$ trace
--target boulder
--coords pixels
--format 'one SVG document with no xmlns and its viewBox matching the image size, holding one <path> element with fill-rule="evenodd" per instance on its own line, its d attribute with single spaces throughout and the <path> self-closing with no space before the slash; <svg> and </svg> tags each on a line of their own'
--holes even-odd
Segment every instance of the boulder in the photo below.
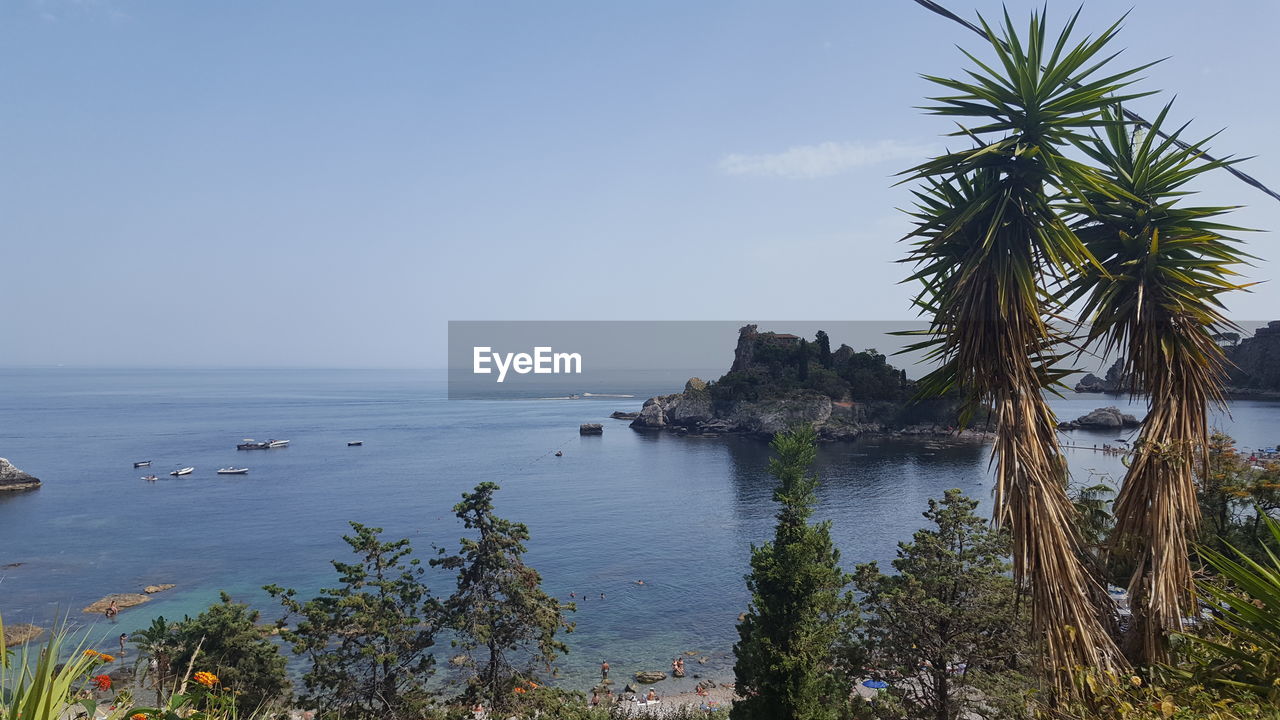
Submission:
<svg viewBox="0 0 1280 720">
<path fill-rule="evenodd" d="M 639 412 L 614 411 L 609 417 L 613 419 L 628 420 L 633 420 L 639 417 Z"/>
<path fill-rule="evenodd" d="M 41 480 L 15 467 L 6 458 L 0 458 L 0 491 L 20 491 L 36 489 L 41 486 Z"/>
<path fill-rule="evenodd" d="M 148 602 L 151 598 L 147 595 L 135 593 L 118 593 L 116 594 L 111 594 L 91 604 L 83 609 L 83 613 L 102 613 L 106 611 L 112 601 L 115 601 L 118 608 L 123 609 Z"/>
<path fill-rule="evenodd" d="M 149 594 L 155 594 L 175 587 L 175 584 L 160 584 L 156 585 L 149 585 L 144 588 L 144 593 Z"/>
<path fill-rule="evenodd" d="M 4 647 L 11 647 L 27 643 L 37 638 L 44 632 L 44 628 L 39 627 L 31 624 L 18 624 L 4 627 Z"/>
<path fill-rule="evenodd" d="M 667 678 L 667 673 L 660 671 L 641 671 L 634 674 L 634 678 L 639 682 L 643 684 L 651 684 L 659 682 Z"/>
<path fill-rule="evenodd" d="M 1139 427 L 1142 423 L 1134 416 L 1123 412 L 1112 406 L 1097 409 L 1073 421 L 1059 424 L 1062 429 L 1070 429 L 1118 430 Z"/>
<path fill-rule="evenodd" d="M 598 423 L 586 423 L 581 425 L 580 426 L 580 435 L 602 435 L 603 431 L 603 426 Z"/>
</svg>

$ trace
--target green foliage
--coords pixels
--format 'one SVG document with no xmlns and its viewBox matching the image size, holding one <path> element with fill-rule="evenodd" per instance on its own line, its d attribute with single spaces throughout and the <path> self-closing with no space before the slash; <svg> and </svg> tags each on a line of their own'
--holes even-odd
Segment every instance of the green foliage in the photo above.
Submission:
<svg viewBox="0 0 1280 720">
<path fill-rule="evenodd" d="M 382 543 L 381 531 L 352 521 L 353 534 L 343 538 L 359 561 L 348 563 L 332 561 L 341 585 L 320 590 L 320 596 L 300 603 L 295 590 L 272 585 L 264 589 L 279 599 L 287 612 L 280 635 L 291 644 L 294 653 L 307 655 L 311 668 L 303 677 L 306 692 L 301 699 L 305 706 L 317 708 L 324 717 L 340 717 L 349 720 L 419 717 L 431 698 L 425 687 L 434 670 L 434 656 L 429 652 L 443 619 L 443 609 L 424 583 L 420 560 L 408 557 L 413 553 L 408 539 Z M 284 629 L 291 615 L 299 618 L 294 630 Z"/>
<path fill-rule="evenodd" d="M 825 369 L 831 370 L 834 362 L 828 334 L 822 330 L 818 330 L 815 336 L 815 347 L 819 364 Z"/>
<path fill-rule="evenodd" d="M 875 562 L 858 566 L 854 585 L 862 595 L 861 606 L 866 621 L 856 640 L 866 657 L 865 674 L 893 684 L 890 694 L 898 698 L 906 718 L 957 718 L 982 707 L 974 690 L 982 687 L 986 676 L 1017 671 L 1027 666 L 1031 647 L 1024 608 L 1019 605 L 1006 559 L 1009 549 L 1008 536 L 990 530 L 986 522 L 974 513 L 977 503 L 950 489 L 941 501 L 931 500 L 925 516 L 933 526 L 917 531 L 910 543 L 900 543 L 893 576 L 882 573 Z M 911 676 L 915 682 L 897 682 Z"/>
<path fill-rule="evenodd" d="M 464 698 L 468 701 L 481 700 L 494 712 L 504 712 L 518 705 L 522 694 L 513 691 L 526 680 L 537 676 L 539 666 L 550 673 L 553 660 L 568 649 L 556 636 L 561 629 L 572 632 L 572 625 L 565 620 L 564 611 L 573 611 L 573 605 L 563 606 L 542 590 L 539 572 L 524 564 L 522 557 L 529 534 L 527 526 L 496 516 L 492 498 L 500 486 L 484 481 L 453 508 L 455 513 L 476 536 L 460 539 L 460 554 L 433 559 L 430 564 L 457 571 L 457 589 L 444 603 L 448 626 L 458 635 L 453 644 L 462 649 L 474 674 Z"/>
<path fill-rule="evenodd" d="M 23 644 L 13 653 L 6 647 L 3 620 L 0 618 L 0 720 L 59 720 L 64 717 L 74 717 L 79 710 L 93 717 L 98 708 L 87 691 L 91 674 L 100 671 L 105 661 L 103 656 L 92 651 L 81 652 L 86 644 L 83 639 L 72 647 L 66 628 L 55 628 L 43 646 L 32 656 L 30 643 Z M 123 711 L 103 708 L 103 718 L 111 720 L 123 717 Z M 70 658 L 64 658 L 64 653 L 69 649 Z"/>
<path fill-rule="evenodd" d="M 236 691 L 240 708 L 253 709 L 270 705 L 287 699 L 289 687 L 284 657 L 258 624 L 259 614 L 246 604 L 232 602 L 230 596 L 224 592 L 220 602 L 211 606 L 194 618 L 188 617 L 170 627 L 171 637 L 164 645 L 174 649 L 170 664 L 173 669 L 185 671 L 189 666 L 198 671 L 212 672 L 220 678 L 223 685 Z"/>
<path fill-rule="evenodd" d="M 850 683 L 839 650 L 857 621 L 853 600 L 845 590 L 851 578 L 839 568 L 839 553 L 830 539 L 829 523 L 809 524 L 818 480 L 807 474 L 816 454 L 814 430 L 806 426 L 775 437 L 769 471 L 778 481 L 773 498 L 780 505 L 774 540 L 752 549 L 751 572 L 746 578 L 752 604 L 738 628 L 740 639 L 735 647 L 737 688 L 743 699 L 735 703 L 729 716 L 735 720 L 812 720 L 843 717 Z"/>
<path fill-rule="evenodd" d="M 1280 706 L 1280 559 L 1272 547 L 1263 547 L 1263 561 L 1256 561 L 1243 551 L 1231 548 L 1226 552 L 1201 547 L 1200 554 L 1220 577 L 1202 581 L 1199 585 L 1204 595 L 1215 601 L 1214 616 L 1211 627 L 1217 633 L 1205 632 L 1187 635 L 1190 645 L 1189 659 L 1194 663 L 1192 677 L 1220 690 L 1236 691 L 1245 690 Z M 1264 516 L 1264 524 L 1271 537 L 1273 547 L 1280 547 L 1280 522 Z"/>
</svg>

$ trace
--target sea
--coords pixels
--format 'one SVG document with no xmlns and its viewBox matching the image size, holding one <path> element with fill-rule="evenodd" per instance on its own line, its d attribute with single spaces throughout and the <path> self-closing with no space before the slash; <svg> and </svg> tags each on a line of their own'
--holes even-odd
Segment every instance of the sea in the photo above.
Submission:
<svg viewBox="0 0 1280 720">
<path fill-rule="evenodd" d="M 282 614 L 261 586 L 272 583 L 298 589 L 303 598 L 336 583 L 331 561 L 350 559 L 342 537 L 353 521 L 382 528 L 386 539 L 408 538 L 424 563 L 439 547 L 452 552 L 465 532 L 451 510 L 464 493 L 483 481 L 497 482 L 497 513 L 529 526 L 526 561 L 541 573 L 546 591 L 577 606 L 567 655 L 558 664 L 565 684 L 583 689 L 606 659 L 619 677 L 643 669 L 669 669 L 671 658 L 691 651 L 706 663 L 691 662 L 690 676 L 730 677 L 736 620 L 749 601 L 743 581 L 752 545 L 770 539 L 775 511 L 766 443 L 742 437 L 698 438 L 632 430 L 610 412 L 637 410 L 646 397 L 679 391 L 689 376 L 716 377 L 713 370 L 621 371 L 575 393 L 607 393 L 570 399 L 559 384 L 521 397 L 450 399 L 444 370 L 190 370 L 0 369 L 0 455 L 45 482 L 37 491 L 0 494 L 0 615 L 6 623 L 50 624 L 63 618 L 104 648 L 160 616 L 173 620 L 200 612 L 224 592 L 261 610 L 264 623 Z M 821 446 L 815 470 L 821 480 L 815 519 L 829 522 L 846 570 L 865 562 L 891 563 L 899 543 L 923 526 L 927 500 L 956 487 L 991 509 L 990 447 L 980 442 L 870 438 Z M 1280 402 L 1238 401 L 1214 415 L 1214 423 L 1248 449 L 1280 445 Z M 1074 483 L 1113 482 L 1124 474 L 1120 458 L 1092 449 L 1133 435 L 1076 431 L 1063 435 Z M 81 609 L 109 593 L 132 592 L 162 582 L 176 586 L 110 621 Z M 1141 417 L 1143 408 L 1122 397 L 1070 394 L 1050 400 L 1060 418 L 1071 419 L 1103 405 L 1117 405 Z M 285 449 L 236 451 L 245 438 L 290 440 Z M 450 573 L 432 568 L 426 578 L 437 595 L 447 595 L 454 581 Z M 214 471 L 225 466 L 249 467 L 245 476 L 218 476 Z M 603 435 L 581 436 L 580 423 L 603 423 Z M 192 475 L 171 478 L 168 472 L 189 465 Z M 442 661 L 452 653 L 445 642 L 437 649 Z"/>
</svg>

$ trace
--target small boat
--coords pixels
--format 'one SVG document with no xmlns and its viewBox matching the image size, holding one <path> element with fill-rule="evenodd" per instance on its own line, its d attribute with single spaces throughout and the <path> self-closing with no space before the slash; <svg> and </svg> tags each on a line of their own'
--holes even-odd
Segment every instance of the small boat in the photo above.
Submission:
<svg viewBox="0 0 1280 720">
<path fill-rule="evenodd" d="M 182 476 L 189 475 L 194 472 L 195 468 L 193 467 L 186 467 L 170 472 L 170 476 Z"/>
<path fill-rule="evenodd" d="M 244 450 L 265 449 L 269 446 L 267 442 L 258 442 L 252 439 L 244 439 L 243 442 L 237 445 L 237 450 Z"/>
<path fill-rule="evenodd" d="M 350 441 L 346 443 L 348 447 L 361 446 L 363 445 L 363 441 Z"/>
<path fill-rule="evenodd" d="M 153 461 L 147 460 L 145 461 L 138 461 L 133 463 L 133 467 L 135 468 L 149 467 Z"/>
<path fill-rule="evenodd" d="M 216 473 L 220 475 L 244 475 L 248 473 L 249 468 L 242 468 L 229 467 L 225 468 L 217 469 Z"/>
<path fill-rule="evenodd" d="M 152 482 L 156 481 L 158 478 L 154 475 L 141 476 L 141 479 L 145 481 Z"/>
<path fill-rule="evenodd" d="M 266 447 L 271 448 L 279 448 L 288 447 L 289 441 L 287 440 L 268 440 Z"/>
</svg>

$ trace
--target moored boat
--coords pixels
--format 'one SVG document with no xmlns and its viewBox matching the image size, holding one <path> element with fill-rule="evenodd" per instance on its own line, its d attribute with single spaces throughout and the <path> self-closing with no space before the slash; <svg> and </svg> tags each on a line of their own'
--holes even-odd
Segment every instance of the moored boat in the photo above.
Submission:
<svg viewBox="0 0 1280 720">
<path fill-rule="evenodd" d="M 350 441 L 346 443 L 348 447 L 358 446 L 362 446 L 363 445 L 363 441 Z"/>
<path fill-rule="evenodd" d="M 216 473 L 222 475 L 243 475 L 248 473 L 249 468 L 242 468 L 229 467 L 225 468 L 217 469 Z"/>
<path fill-rule="evenodd" d="M 143 481 L 153 482 L 159 479 L 154 475 L 148 475 L 140 477 Z"/>
<path fill-rule="evenodd" d="M 193 467 L 186 467 L 170 472 L 170 476 L 182 476 L 189 475 L 194 472 L 195 468 Z"/>
<path fill-rule="evenodd" d="M 237 445 L 237 450 L 244 450 L 265 449 L 269 446 L 269 442 L 259 442 L 252 439 L 244 439 L 243 442 Z"/>
<path fill-rule="evenodd" d="M 288 440 L 273 440 L 275 439 L 267 441 L 267 448 L 281 448 L 286 447 L 290 444 Z"/>
<path fill-rule="evenodd" d="M 133 467 L 135 468 L 149 467 L 153 461 L 147 460 L 145 461 L 138 461 L 133 463 Z"/>
</svg>

